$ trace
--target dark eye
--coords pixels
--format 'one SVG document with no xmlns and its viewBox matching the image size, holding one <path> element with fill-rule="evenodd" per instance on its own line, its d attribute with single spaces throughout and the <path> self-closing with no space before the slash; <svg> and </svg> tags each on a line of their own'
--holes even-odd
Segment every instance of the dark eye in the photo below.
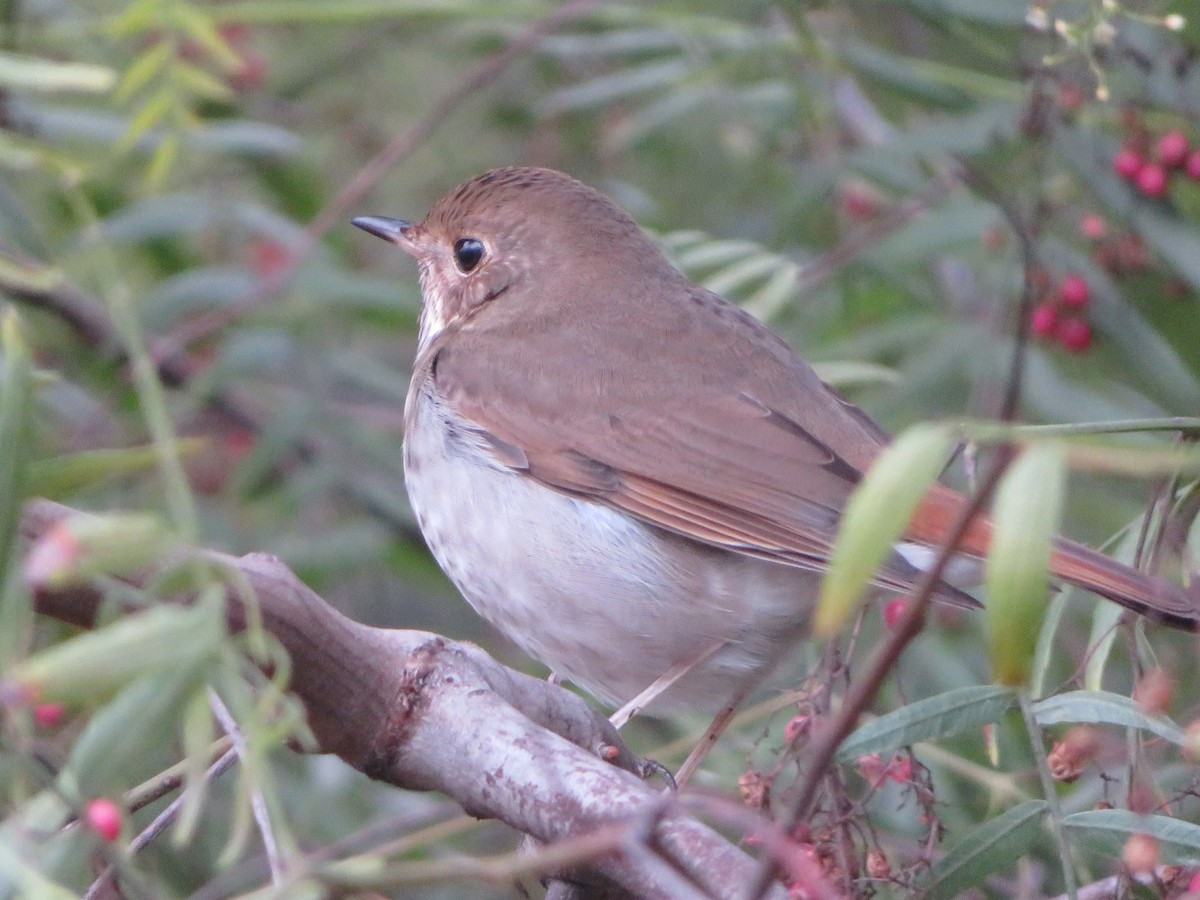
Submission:
<svg viewBox="0 0 1200 900">
<path fill-rule="evenodd" d="M 483 243 L 477 239 L 471 238 L 458 239 L 454 246 L 454 255 L 456 263 L 461 272 L 468 274 L 476 268 L 482 259 L 485 251 Z"/>
</svg>

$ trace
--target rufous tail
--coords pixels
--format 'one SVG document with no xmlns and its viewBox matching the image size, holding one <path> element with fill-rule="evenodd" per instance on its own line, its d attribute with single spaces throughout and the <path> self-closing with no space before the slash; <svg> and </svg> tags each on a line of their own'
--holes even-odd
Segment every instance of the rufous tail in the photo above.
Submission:
<svg viewBox="0 0 1200 900">
<path fill-rule="evenodd" d="M 1099 552 L 1064 538 L 1057 538 L 1052 552 L 1050 570 L 1054 577 L 1097 594 L 1157 622 L 1191 631 L 1200 631 L 1200 589 L 1194 594 L 1179 586 L 1134 569 Z M 965 496 L 941 485 L 935 485 L 920 504 L 906 536 L 931 546 L 939 546 L 944 543 L 966 502 Z M 980 515 L 974 519 L 959 545 L 960 551 L 977 557 L 985 557 L 991 540 L 992 524 L 988 516 Z"/>
<path fill-rule="evenodd" d="M 1184 588 L 1127 566 L 1101 553 L 1066 539 L 1056 539 L 1049 568 L 1055 577 L 1104 597 L 1150 619 L 1173 627 L 1194 631 L 1200 630 L 1200 596 L 1193 596 Z"/>
</svg>

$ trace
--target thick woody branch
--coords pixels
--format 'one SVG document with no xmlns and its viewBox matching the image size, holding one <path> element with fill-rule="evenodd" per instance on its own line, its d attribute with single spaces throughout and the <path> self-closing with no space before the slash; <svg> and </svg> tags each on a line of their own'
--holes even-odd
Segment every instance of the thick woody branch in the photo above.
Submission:
<svg viewBox="0 0 1200 900">
<path fill-rule="evenodd" d="M 334 754 L 372 777 L 406 789 L 442 791 L 475 816 L 499 819 L 542 842 L 553 843 L 626 823 L 629 837 L 586 865 L 589 872 L 637 897 L 736 897 L 755 872 L 754 861 L 713 830 L 681 812 L 677 804 L 631 774 L 640 767 L 610 724 L 569 691 L 505 668 L 474 645 L 455 642 L 428 632 L 372 628 L 349 620 L 311 591 L 277 558 L 255 553 L 241 558 L 199 550 L 204 559 L 235 570 L 253 592 L 265 628 L 288 652 L 292 660 L 290 689 L 303 703 L 320 751 Z M 34 598 L 38 612 L 85 627 L 93 621 L 102 596 L 94 588 L 79 587 L 63 590 L 38 589 Z M 44 500 L 29 503 L 22 521 L 22 536 L 31 545 L 74 510 Z M 227 614 L 231 631 L 244 627 L 243 601 L 231 590 Z"/>
</svg>

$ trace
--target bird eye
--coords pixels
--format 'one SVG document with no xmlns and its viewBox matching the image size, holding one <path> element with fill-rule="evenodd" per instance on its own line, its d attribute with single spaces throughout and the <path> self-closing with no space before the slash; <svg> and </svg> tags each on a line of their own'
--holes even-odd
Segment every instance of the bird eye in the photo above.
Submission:
<svg viewBox="0 0 1200 900">
<path fill-rule="evenodd" d="M 482 259 L 485 251 L 483 243 L 477 239 L 471 238 L 461 238 L 454 244 L 454 258 L 459 269 L 463 274 L 468 274 L 476 268 Z"/>
</svg>

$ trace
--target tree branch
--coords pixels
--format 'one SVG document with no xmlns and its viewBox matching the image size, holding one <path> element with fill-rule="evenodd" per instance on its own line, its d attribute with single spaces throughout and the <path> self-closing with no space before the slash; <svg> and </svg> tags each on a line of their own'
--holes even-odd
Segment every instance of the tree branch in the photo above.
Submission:
<svg viewBox="0 0 1200 900">
<path fill-rule="evenodd" d="M 256 553 L 239 558 L 209 551 L 194 551 L 205 560 L 233 570 L 252 590 L 264 628 L 291 654 L 291 690 L 303 703 L 320 751 L 334 754 L 373 778 L 410 790 L 438 790 L 450 796 L 472 815 L 498 819 L 544 843 L 561 842 L 620 824 L 629 830 L 600 857 L 585 860 L 588 872 L 636 897 L 679 897 L 680 884 L 690 884 L 697 896 L 734 897 L 754 874 L 755 862 L 712 829 L 686 814 L 673 796 L 658 794 L 634 775 L 641 767 L 611 725 L 578 697 L 560 687 L 502 667 L 475 645 L 455 642 L 429 632 L 372 628 L 350 620 L 328 605 L 275 557 Z M 95 587 L 77 586 L 65 589 L 35 588 L 34 603 L 40 613 L 88 628 L 103 598 Z M 32 545 L 69 516 L 84 514 L 45 500 L 29 503 L 22 520 L 22 537 Z M 241 630 L 247 621 L 243 599 L 231 590 L 226 606 L 230 630 Z M 778 886 L 770 896 L 785 896 Z"/>
</svg>

